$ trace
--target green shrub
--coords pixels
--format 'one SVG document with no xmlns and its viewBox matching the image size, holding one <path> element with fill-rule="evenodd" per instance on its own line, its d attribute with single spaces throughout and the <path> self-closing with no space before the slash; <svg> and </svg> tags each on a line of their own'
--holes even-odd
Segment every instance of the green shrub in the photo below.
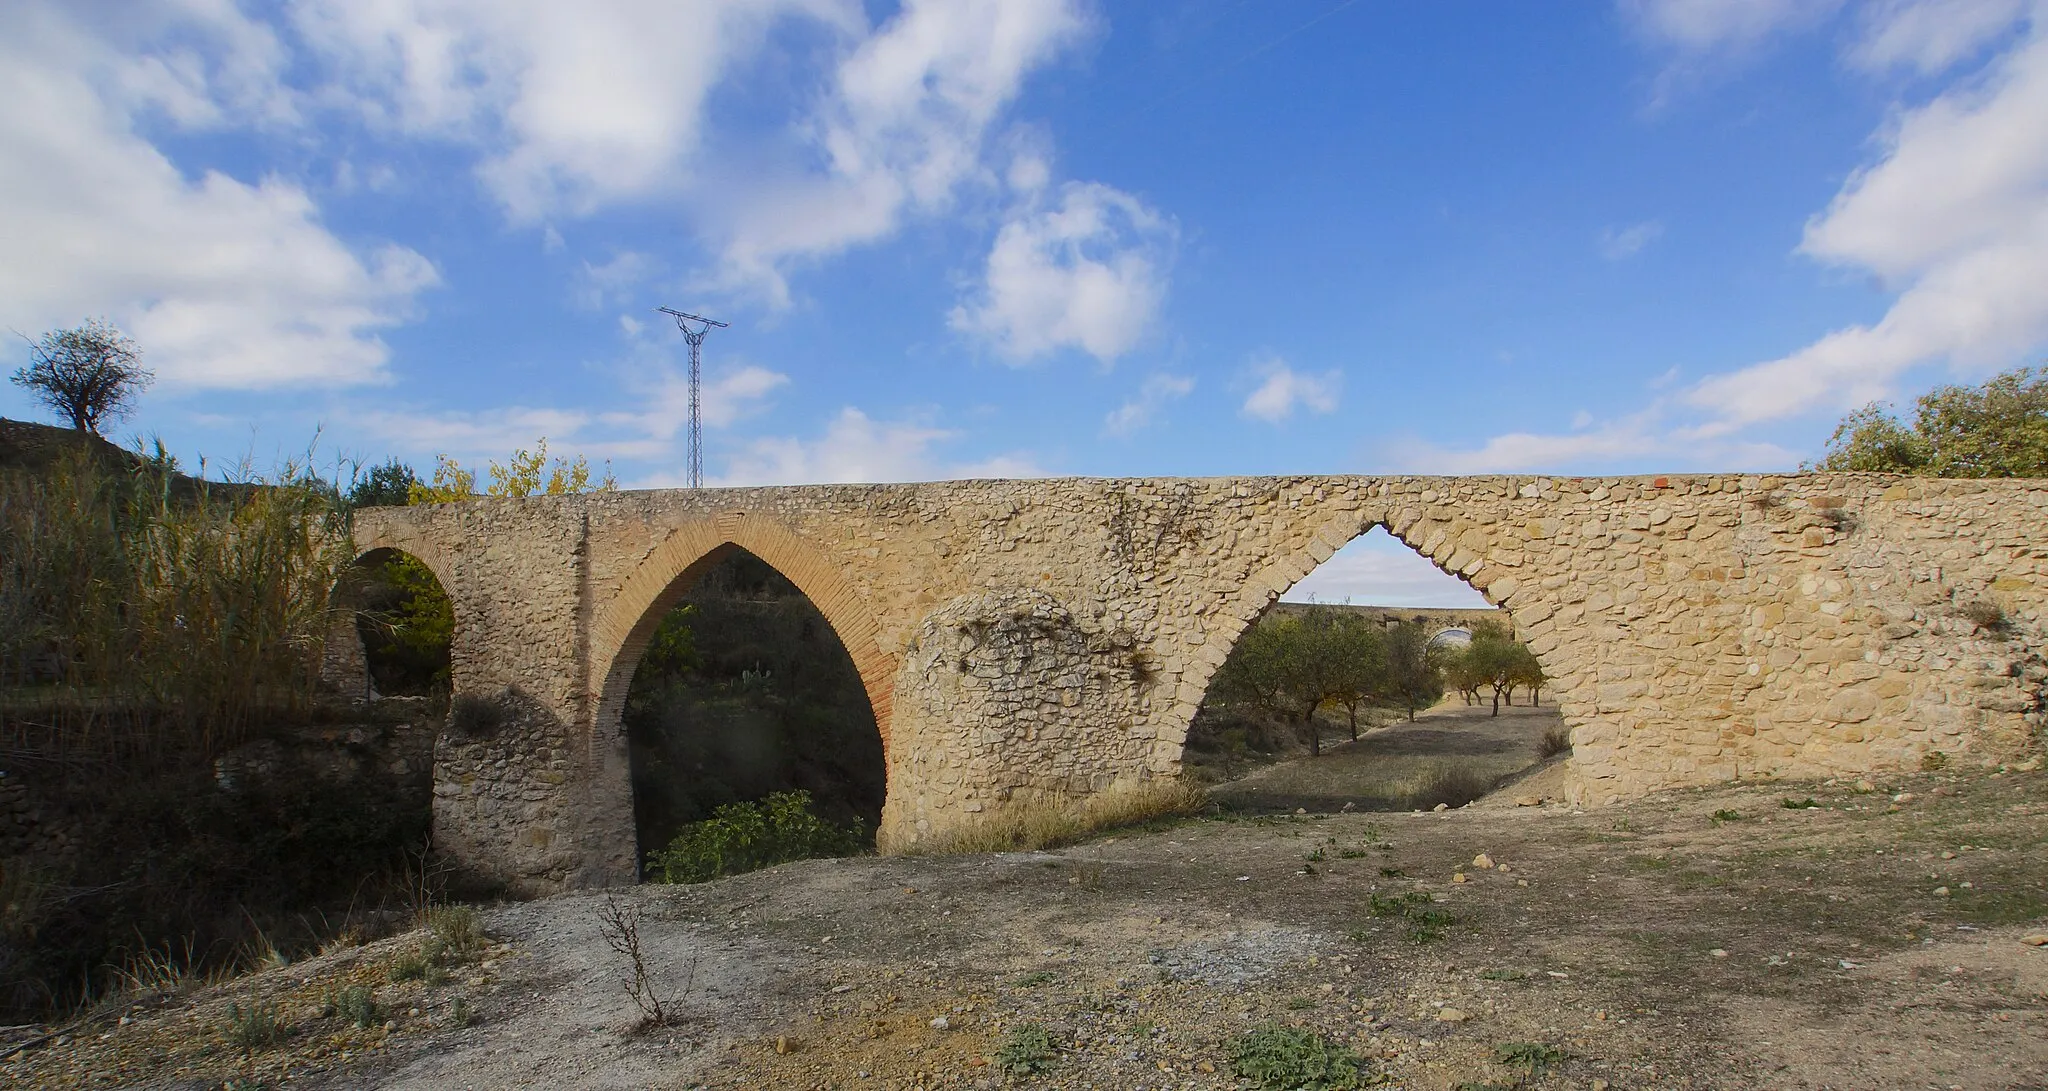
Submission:
<svg viewBox="0 0 2048 1091">
<path fill-rule="evenodd" d="M 1370 894 L 1367 909 L 1371 916 L 1398 920 L 1405 924 L 1408 938 L 1420 943 L 1433 942 L 1442 938 L 1445 930 L 1457 922 L 1457 917 L 1448 911 L 1435 908 L 1433 900 L 1429 894 L 1420 891 L 1393 896 Z"/>
<path fill-rule="evenodd" d="M 1526 1041 L 1500 1043 L 1495 1049 L 1494 1059 L 1503 1066 L 1520 1069 L 1533 1079 L 1539 1077 L 1550 1068 L 1562 1063 L 1567 1057 L 1559 1047 L 1545 1043 Z"/>
<path fill-rule="evenodd" d="M 350 986 L 331 993 L 323 1007 L 323 1014 L 338 1017 L 358 1028 L 366 1029 L 382 1022 L 384 1017 L 371 989 L 365 986 Z"/>
<path fill-rule="evenodd" d="M 1231 1058 L 1235 1074 L 1262 1091 L 1344 1091 L 1364 1086 L 1363 1060 L 1346 1047 L 1336 1045 L 1312 1030 L 1269 1024 L 1246 1033 L 1231 1044 Z"/>
<path fill-rule="evenodd" d="M 253 1001 L 245 1008 L 238 1002 L 229 1002 L 225 1032 L 228 1042 L 235 1047 L 250 1052 L 277 1044 L 289 1034 L 289 1026 L 282 1021 L 275 1003 Z"/>
<path fill-rule="evenodd" d="M 432 907 L 427 914 L 427 925 L 434 937 L 452 954 L 466 956 L 482 949 L 490 940 L 482 929 L 480 916 L 473 907 L 464 905 Z"/>
<path fill-rule="evenodd" d="M 717 808 L 711 818 L 685 825 L 667 847 L 648 854 L 648 877 L 666 883 L 695 883 L 807 858 L 848 855 L 864 850 L 868 837 L 858 822 L 844 828 L 828 823 L 814 812 L 808 791 L 776 792 L 759 801 L 730 804 Z"/>
<path fill-rule="evenodd" d="M 1056 1060 L 1056 1049 L 1050 1034 L 1042 1024 L 1027 1023 L 1008 1031 L 992 1062 L 998 1069 L 1011 1076 L 1031 1076 L 1050 1071 Z"/>
</svg>

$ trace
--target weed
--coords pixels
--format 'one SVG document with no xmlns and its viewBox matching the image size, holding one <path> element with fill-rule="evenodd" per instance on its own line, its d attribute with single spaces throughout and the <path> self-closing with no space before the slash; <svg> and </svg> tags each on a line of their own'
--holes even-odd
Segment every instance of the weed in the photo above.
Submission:
<svg viewBox="0 0 2048 1091">
<path fill-rule="evenodd" d="M 1261 1091 L 1346 1091 L 1365 1085 L 1364 1061 L 1348 1048 L 1335 1044 L 1312 1030 L 1269 1024 L 1248 1032 L 1231 1043 L 1230 1050 L 1234 1073 Z"/>
<path fill-rule="evenodd" d="M 994 1065 L 1008 1075 L 1021 1077 L 1041 1074 L 1050 1070 L 1056 1062 L 1056 1049 L 1050 1034 L 1042 1024 L 1032 1022 L 1015 1027 L 1006 1034 L 993 1059 Z"/>
<path fill-rule="evenodd" d="M 2001 606 L 1994 602 L 1980 599 L 1965 603 L 1957 608 L 1957 613 L 1981 630 L 1995 636 L 2004 636 L 2009 628 L 2009 619 Z"/>
<path fill-rule="evenodd" d="M 1101 890 L 1106 868 L 1102 863 L 1084 863 L 1077 866 L 1074 873 L 1070 878 L 1070 883 L 1086 891 L 1097 892 Z"/>
<path fill-rule="evenodd" d="M 1949 757 L 1943 751 L 1931 751 L 1922 756 L 1920 767 L 1922 771 L 1932 772 L 1944 769 L 1949 765 Z"/>
<path fill-rule="evenodd" d="M 1288 1009 L 1298 1011 L 1314 1009 L 1318 1003 L 1313 997 L 1305 996 L 1290 998 L 1287 1004 Z"/>
<path fill-rule="evenodd" d="M 366 1029 L 383 1022 L 383 1012 L 375 1000 L 372 990 L 365 986 L 349 986 L 330 994 L 323 1005 L 322 1014 L 339 1018 L 360 1029 Z"/>
<path fill-rule="evenodd" d="M 1538 1078 L 1550 1068 L 1562 1063 L 1567 1057 L 1559 1047 L 1545 1043 L 1529 1041 L 1517 1041 L 1498 1044 L 1494 1052 L 1494 1060 L 1506 1067 L 1520 1069 L 1531 1079 Z"/>
<path fill-rule="evenodd" d="M 1320 846 L 1303 855 L 1303 860 L 1311 862 L 1322 862 L 1325 858 L 1325 852 Z"/>
<path fill-rule="evenodd" d="M 394 983 L 418 980 L 431 984 L 440 984 L 446 980 L 446 973 L 440 964 L 446 950 L 438 939 L 431 938 L 418 946 L 407 949 L 394 956 L 387 967 L 387 979 Z"/>
<path fill-rule="evenodd" d="M 653 982 L 638 931 L 640 918 L 638 906 L 608 893 L 598 913 L 601 933 L 609 948 L 626 959 L 627 966 L 622 973 L 621 983 L 642 1013 L 646 1025 L 665 1025 L 674 1015 Z M 687 995 L 696 970 L 693 960 L 684 981 L 683 994 Z"/>
<path fill-rule="evenodd" d="M 1356 859 L 1363 858 L 1369 855 L 1369 851 L 1362 849 L 1341 849 L 1338 854 L 1340 859 Z"/>
<path fill-rule="evenodd" d="M 1457 917 L 1448 911 L 1435 908 L 1431 895 L 1417 891 L 1395 896 L 1369 895 L 1367 909 L 1371 916 L 1398 920 L 1405 924 L 1409 939 L 1419 943 L 1429 943 L 1443 938 L 1445 930 L 1457 922 Z"/>
<path fill-rule="evenodd" d="M 776 792 L 758 801 L 733 803 L 718 807 L 711 818 L 684 825 L 667 847 L 648 854 L 649 877 L 668 883 L 696 883 L 807 858 L 850 855 L 862 851 L 869 839 L 858 822 L 848 827 L 833 826 L 815 813 L 808 791 Z"/>
<path fill-rule="evenodd" d="M 446 721 L 449 730 L 457 734 L 473 737 L 489 736 L 503 726 L 508 718 L 504 702 L 474 694 L 460 694 L 451 699 Z"/>
<path fill-rule="evenodd" d="M 428 910 L 426 917 L 427 927 L 449 953 L 466 956 L 481 950 L 488 942 L 488 937 L 482 929 L 481 919 L 474 907 L 463 905 L 434 907 Z"/>
<path fill-rule="evenodd" d="M 475 1021 L 475 1016 L 471 1006 L 466 996 L 457 995 L 453 1000 L 450 1007 L 450 1019 L 457 1027 L 467 1027 Z"/>
<path fill-rule="evenodd" d="M 225 1035 L 231 1045 L 250 1053 L 280 1043 L 290 1032 L 290 1027 L 281 1019 L 276 1003 L 252 1001 L 246 1009 L 239 1002 L 231 1001 L 228 1007 Z"/>
<path fill-rule="evenodd" d="M 1401 878 L 1407 876 L 1405 870 L 1397 867 L 1387 866 L 1383 866 L 1379 868 L 1379 875 L 1384 878 Z"/>
<path fill-rule="evenodd" d="M 1560 725 L 1549 728 L 1542 737 L 1538 746 L 1538 755 L 1540 760 L 1547 760 L 1558 755 L 1571 753 L 1572 748 L 1571 731 L 1569 727 Z"/>
<path fill-rule="evenodd" d="M 1526 972 L 1521 970 L 1487 970 L 1480 974 L 1481 979 L 1499 981 L 1516 981 L 1525 980 L 1528 976 Z"/>
<path fill-rule="evenodd" d="M 1735 809 L 1719 809 L 1712 814 L 1711 819 L 1714 823 L 1733 822 L 1743 820 L 1745 816 Z"/>
<path fill-rule="evenodd" d="M 1821 809 L 1821 805 L 1811 796 L 1796 800 L 1788 797 L 1781 800 L 1781 807 L 1788 809 Z"/>
<path fill-rule="evenodd" d="M 1023 975 L 1014 982 L 1017 987 L 1024 988 L 1029 988 L 1052 982 L 1057 980 L 1057 975 L 1049 971 L 1040 970 Z"/>
</svg>

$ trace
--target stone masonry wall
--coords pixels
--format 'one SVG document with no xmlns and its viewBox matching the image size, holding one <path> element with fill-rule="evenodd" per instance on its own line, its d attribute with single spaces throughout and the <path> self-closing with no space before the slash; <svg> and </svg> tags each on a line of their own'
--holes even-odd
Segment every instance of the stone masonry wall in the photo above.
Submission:
<svg viewBox="0 0 2048 1091">
<path fill-rule="evenodd" d="M 1950 481 L 1867 475 L 1706 476 L 1646 478 L 1346 477 L 1013 481 L 620 493 L 373 510 L 359 515 L 358 543 L 412 551 L 435 570 L 456 600 L 455 690 L 520 704 L 520 730 L 442 748 L 435 825 L 442 845 L 526 890 L 631 879 L 636 858 L 620 706 L 652 626 L 718 551 L 739 545 L 774 565 L 810 596 L 841 636 L 866 684 L 888 752 L 890 783 L 880 842 L 895 849 L 1022 797 L 1177 775 L 1186 729 L 1211 677 L 1242 630 L 1277 596 L 1351 538 L 1379 524 L 1503 606 L 1543 661 L 1574 737 L 1574 798 L 1590 805 L 1671 786 L 1745 777 L 1819 775 L 1913 766 L 1935 751 L 1963 760 L 1998 761 L 2034 744 L 2048 681 L 2042 650 L 2048 615 L 2048 482 Z"/>
</svg>

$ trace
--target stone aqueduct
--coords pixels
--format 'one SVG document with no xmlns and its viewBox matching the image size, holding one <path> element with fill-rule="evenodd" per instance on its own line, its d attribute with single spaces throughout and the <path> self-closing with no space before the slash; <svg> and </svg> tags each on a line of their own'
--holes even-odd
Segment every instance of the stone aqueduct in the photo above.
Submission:
<svg viewBox="0 0 2048 1091">
<path fill-rule="evenodd" d="M 1571 801 L 1589 806 L 1670 786 L 1763 776 L 1806 776 L 1915 767 L 1932 751 L 1973 762 L 2006 759 L 2036 744 L 2048 695 L 2048 482 L 1904 479 L 1873 474 L 1625 478 L 1324 476 L 1196 479 L 1080 479 L 606 493 L 361 511 L 354 530 L 360 549 L 402 549 L 431 567 L 455 602 L 454 692 L 496 700 L 507 714 L 492 731 L 443 733 L 434 762 L 436 844 L 524 892 L 632 880 L 637 857 L 622 704 L 645 643 L 660 617 L 723 552 L 740 546 L 777 567 L 818 604 L 858 666 L 883 736 L 889 780 L 880 844 L 894 850 L 1036 795 L 1082 794 L 1178 773 L 1184 736 L 1211 677 L 1239 635 L 1279 594 L 1355 536 L 1379 524 L 1503 606 L 1544 663 L 1573 736 Z"/>
</svg>

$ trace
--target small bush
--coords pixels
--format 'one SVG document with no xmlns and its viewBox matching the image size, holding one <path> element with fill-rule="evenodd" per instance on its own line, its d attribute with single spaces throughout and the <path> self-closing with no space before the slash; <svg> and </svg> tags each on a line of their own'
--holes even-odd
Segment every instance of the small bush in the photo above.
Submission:
<svg viewBox="0 0 2048 1091">
<path fill-rule="evenodd" d="M 1363 1060 L 1348 1048 L 1334 1044 L 1314 1031 L 1269 1024 L 1255 1029 L 1236 1039 L 1230 1047 L 1234 1073 L 1262 1091 L 1346 1091 L 1364 1086 Z"/>
<path fill-rule="evenodd" d="M 1441 939 L 1446 929 L 1457 922 L 1456 916 L 1448 911 L 1435 908 L 1432 897 L 1426 893 L 1417 891 L 1393 896 L 1374 894 L 1369 896 L 1367 910 L 1372 917 L 1394 919 L 1405 924 L 1408 937 L 1419 943 L 1428 943 Z"/>
<path fill-rule="evenodd" d="M 446 721 L 449 730 L 458 734 L 474 737 L 490 735 L 504 725 L 507 719 L 507 711 L 502 701 L 473 694 L 460 694 L 451 699 Z"/>
<path fill-rule="evenodd" d="M 1494 1059 L 1505 1067 L 1521 1069 L 1531 1079 L 1539 1078 L 1548 1069 L 1562 1063 L 1567 1057 L 1560 1048 L 1546 1043 L 1524 1041 L 1500 1043 L 1495 1049 Z"/>
<path fill-rule="evenodd" d="M 1785 809 L 1820 809 L 1820 804 L 1811 796 L 1800 799 L 1785 798 L 1781 800 L 1781 806 Z"/>
<path fill-rule="evenodd" d="M 1571 732 L 1570 728 L 1560 725 L 1548 729 L 1539 742 L 1538 751 L 1540 760 L 1547 760 L 1558 755 L 1570 753 L 1572 749 Z"/>
<path fill-rule="evenodd" d="M 371 989 L 365 986 L 348 986 L 330 994 L 323 1008 L 323 1014 L 338 1017 L 360 1029 L 366 1029 L 383 1022 L 384 1017 L 381 1007 L 377 1003 Z"/>
<path fill-rule="evenodd" d="M 1006 1034 L 993 1060 L 995 1066 L 1009 1076 L 1025 1077 L 1045 1073 L 1055 1065 L 1056 1049 L 1050 1034 L 1042 1024 L 1028 1023 L 1014 1028 Z"/>
<path fill-rule="evenodd" d="M 489 938 L 482 929 L 480 916 L 473 907 L 464 905 L 432 907 L 427 914 L 427 925 L 434 936 L 451 953 L 465 956 L 480 950 L 488 944 Z"/>
<path fill-rule="evenodd" d="M 1741 821 L 1745 816 L 1738 811 L 1731 809 L 1722 809 L 1714 812 L 1711 818 L 1715 823 Z"/>
<path fill-rule="evenodd" d="M 1920 770 L 1930 772 L 1939 771 L 1946 768 L 1949 763 L 1949 757 L 1943 751 L 1931 751 L 1922 756 L 1920 763 Z"/>
<path fill-rule="evenodd" d="M 696 883 L 807 858 L 850 855 L 863 851 L 869 840 L 859 823 L 844 827 L 832 825 L 814 813 L 808 791 L 776 792 L 759 801 L 730 804 L 716 808 L 712 818 L 685 825 L 667 847 L 648 854 L 649 878 L 668 883 Z"/>
<path fill-rule="evenodd" d="M 1400 809 L 1432 810 L 1439 802 L 1455 809 L 1483 797 L 1494 788 L 1494 780 L 1468 765 L 1452 763 L 1438 763 L 1427 768 L 1404 788 L 1398 797 Z"/>
<path fill-rule="evenodd" d="M 270 1047 L 282 1041 L 289 1033 L 289 1026 L 282 1021 L 275 1003 L 251 1001 L 245 1009 L 239 1002 L 229 1002 L 225 1035 L 230 1045 L 248 1052 Z"/>
<path fill-rule="evenodd" d="M 438 938 L 430 938 L 418 947 L 402 952 L 394 957 L 387 968 L 387 978 L 394 983 L 419 979 L 429 985 L 441 985 L 450 979 L 444 964 L 449 951 Z"/>
<path fill-rule="evenodd" d="M 1996 635 L 2002 635 L 2008 630 L 2009 620 L 2003 608 L 1994 602 L 1986 600 L 1974 600 L 1957 607 L 1958 614 L 1975 625 L 1979 630 Z"/>
</svg>

